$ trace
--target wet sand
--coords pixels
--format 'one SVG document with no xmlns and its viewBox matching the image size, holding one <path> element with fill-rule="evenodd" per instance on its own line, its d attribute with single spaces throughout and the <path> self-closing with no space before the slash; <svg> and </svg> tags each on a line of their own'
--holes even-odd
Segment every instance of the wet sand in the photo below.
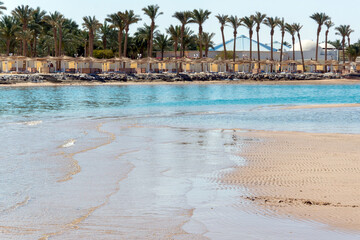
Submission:
<svg viewBox="0 0 360 240">
<path fill-rule="evenodd" d="M 224 183 L 232 185 L 245 187 L 249 193 L 240 197 L 255 204 L 253 211 L 258 212 L 260 207 L 260 212 L 266 213 L 270 212 L 280 216 L 286 216 L 290 215 L 302 220 L 312 220 L 326 224 L 336 228 L 349 230 L 360 231 L 360 135 L 302 133 L 298 132 L 279 132 L 251 131 L 238 134 L 248 139 L 246 146 L 240 154 L 248 163 L 244 166 L 237 167 L 235 171 L 225 174 Z"/>
<path fill-rule="evenodd" d="M 293 106 L 282 108 L 285 109 L 289 110 L 294 109 L 309 109 L 326 108 L 334 108 L 351 107 L 360 107 L 360 104 L 356 103 L 352 103 L 354 104 L 325 104 L 309 105 Z"/>
<path fill-rule="evenodd" d="M 28 82 L 12 84 L 0 84 L 0 87 L 36 87 L 59 86 L 116 86 L 139 85 L 183 85 L 198 84 L 202 85 L 213 84 L 229 84 L 252 85 L 332 85 L 336 85 L 347 84 L 345 85 L 354 84 L 360 84 L 360 80 L 342 79 L 327 79 L 323 80 L 311 80 L 277 81 L 264 81 L 242 80 L 236 81 L 232 80 L 230 81 L 226 80 L 202 81 L 191 81 L 177 82 L 153 81 L 148 81 L 138 82 L 137 81 L 131 82 L 108 82 L 104 83 L 100 82 L 78 81 L 65 81 L 61 83 L 54 83 L 48 82 L 36 83 Z"/>
</svg>

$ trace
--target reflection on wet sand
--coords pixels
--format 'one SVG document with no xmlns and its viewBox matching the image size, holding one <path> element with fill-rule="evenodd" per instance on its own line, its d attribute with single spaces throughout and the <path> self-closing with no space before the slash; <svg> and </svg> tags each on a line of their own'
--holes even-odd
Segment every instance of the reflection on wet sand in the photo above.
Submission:
<svg viewBox="0 0 360 240">
<path fill-rule="evenodd" d="M 251 144 L 263 144 L 263 136 L 248 136 L 245 131 L 230 129 L 207 129 L 147 126 L 133 121 L 97 120 L 87 124 L 86 133 L 76 138 L 76 144 L 69 148 L 58 148 L 59 144 L 54 144 L 56 151 L 63 153 L 55 159 L 62 165 L 55 169 L 70 177 L 64 181 L 59 181 L 57 175 L 48 179 L 45 186 L 30 192 L 30 201 L 14 211 L 2 214 L 0 221 L 0 236 L 5 239 L 21 238 L 32 239 L 197 239 L 222 239 L 256 238 L 279 239 L 279 235 L 272 232 L 275 227 L 284 236 L 293 239 L 315 239 L 311 236 L 324 236 L 328 239 L 355 239 L 351 233 L 340 233 L 321 228 L 317 223 L 299 222 L 293 218 L 283 218 L 259 209 L 254 213 L 254 203 L 242 197 L 253 191 L 246 185 L 233 184 L 237 181 L 224 182 L 224 177 L 232 173 L 235 167 L 246 166 L 247 160 L 238 155 Z M 75 168 L 70 164 L 75 161 L 81 170 L 73 174 Z M 50 160 L 43 158 L 43 164 Z M 85 129 L 78 129 L 82 134 Z M 65 159 L 68 155 L 73 159 Z M 265 227 L 259 229 L 259 224 Z"/>
</svg>

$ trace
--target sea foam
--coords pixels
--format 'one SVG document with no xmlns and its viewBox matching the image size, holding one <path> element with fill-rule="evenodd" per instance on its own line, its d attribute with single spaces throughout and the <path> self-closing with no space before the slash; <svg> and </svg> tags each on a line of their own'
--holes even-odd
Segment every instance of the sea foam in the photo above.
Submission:
<svg viewBox="0 0 360 240">
<path fill-rule="evenodd" d="M 67 140 L 62 146 L 61 144 L 61 148 L 68 148 L 74 145 L 75 145 L 76 140 L 74 139 L 71 139 Z"/>
</svg>

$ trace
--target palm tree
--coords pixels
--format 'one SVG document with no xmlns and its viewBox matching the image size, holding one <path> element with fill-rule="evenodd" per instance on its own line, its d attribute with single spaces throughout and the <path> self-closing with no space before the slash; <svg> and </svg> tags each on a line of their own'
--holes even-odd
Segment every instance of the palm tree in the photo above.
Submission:
<svg viewBox="0 0 360 240">
<path fill-rule="evenodd" d="M 337 30 L 336 35 L 340 35 L 342 38 L 342 43 L 343 59 L 343 63 L 345 63 L 345 44 L 346 38 L 348 31 L 348 30 L 350 26 L 348 25 L 341 25 L 335 28 L 336 32 Z M 345 66 L 344 67 L 345 69 Z"/>
<path fill-rule="evenodd" d="M 49 15 L 45 16 L 43 20 L 45 22 L 50 25 L 53 31 L 54 45 L 55 52 L 55 56 L 59 56 L 58 37 L 58 24 L 59 20 L 62 16 L 59 12 L 55 11 L 54 13 L 49 13 Z"/>
<path fill-rule="evenodd" d="M 360 47 L 359 43 L 360 42 L 356 43 L 352 45 L 351 45 L 347 48 L 346 52 L 351 59 L 356 59 L 356 57 L 360 56 Z"/>
<path fill-rule="evenodd" d="M 29 29 L 25 30 L 24 32 L 24 30 L 16 32 L 15 34 L 16 38 L 24 43 L 25 41 L 26 45 L 31 42 L 33 36 L 33 32 Z"/>
<path fill-rule="evenodd" d="M 149 25 L 145 24 L 144 23 L 143 27 L 138 28 L 136 33 L 134 35 L 137 41 L 137 44 L 140 45 L 142 51 L 144 49 L 143 46 L 146 46 L 147 51 L 147 53 L 150 46 L 151 28 Z M 157 35 L 158 31 L 156 30 L 152 33 L 155 35 Z M 139 52 L 143 55 L 143 51 Z M 155 30 L 157 28 L 156 24 L 155 26 Z"/>
<path fill-rule="evenodd" d="M 327 42 L 334 46 L 337 50 L 341 50 L 342 46 L 342 44 L 340 40 L 338 39 L 334 41 L 329 41 Z"/>
<path fill-rule="evenodd" d="M 266 17 L 265 21 L 264 19 L 264 24 L 271 28 L 270 29 L 272 30 L 270 31 L 271 39 L 271 61 L 273 61 L 273 40 L 274 30 L 276 26 L 278 26 L 279 21 L 280 23 L 280 19 L 278 17 L 272 18 L 274 17 Z M 273 70 L 273 66 L 271 63 L 271 73 Z"/>
<path fill-rule="evenodd" d="M 329 20 L 324 23 L 327 28 L 326 32 L 325 33 L 325 62 L 327 61 L 328 45 L 328 36 L 330 28 L 334 26 L 335 24 L 330 20 Z M 327 67 L 325 64 L 325 72 L 327 72 Z"/>
<path fill-rule="evenodd" d="M 350 46 L 350 34 L 354 32 L 355 31 L 350 28 L 350 25 L 340 25 L 339 27 L 335 28 L 338 32 L 337 31 L 336 35 L 341 35 L 343 39 L 342 40 L 342 44 L 343 54 L 344 64 L 345 62 L 345 41 L 347 37 L 348 39 L 349 48 Z M 350 57 L 352 57 L 349 54 L 349 60 L 351 61 Z"/>
<path fill-rule="evenodd" d="M 27 4 L 26 6 L 22 5 L 17 7 L 12 11 L 12 15 L 19 20 L 19 21 L 22 25 L 22 30 L 25 31 L 28 29 L 28 24 L 31 19 L 31 16 L 32 8 L 30 8 Z M 22 48 L 23 50 L 22 55 L 26 56 L 27 54 L 27 47 L 28 39 L 22 39 Z"/>
<path fill-rule="evenodd" d="M 79 38 L 80 32 L 79 27 L 76 22 L 70 19 L 65 18 L 63 23 L 62 24 L 61 29 L 62 27 L 62 40 L 63 46 L 61 50 L 64 54 L 69 56 L 73 56 L 78 53 L 78 48 L 82 45 L 83 41 Z"/>
<path fill-rule="evenodd" d="M 78 38 L 80 42 L 84 43 L 84 56 L 87 57 L 88 55 L 88 50 L 87 52 L 88 47 L 87 49 L 89 38 L 89 33 L 85 30 L 81 30 L 83 31 L 80 31 Z"/>
<path fill-rule="evenodd" d="M 181 26 L 176 26 L 170 25 L 170 27 L 165 31 L 171 36 L 172 42 L 173 40 L 174 50 L 175 58 L 177 58 L 177 53 L 179 40 L 181 37 Z"/>
<path fill-rule="evenodd" d="M 278 22 L 278 26 L 280 29 L 282 38 L 281 41 L 280 58 L 280 70 L 281 68 L 283 57 L 283 53 L 284 39 L 286 28 L 286 24 L 284 20 L 284 18 L 283 18 Z"/>
<path fill-rule="evenodd" d="M 103 45 L 103 49 L 106 50 L 107 48 L 107 43 L 109 36 L 111 33 L 111 27 L 107 24 L 106 19 L 100 28 L 100 31 Z"/>
<path fill-rule="evenodd" d="M 163 12 L 159 12 L 160 7 L 157 5 L 150 5 L 145 8 L 141 9 L 143 10 L 145 15 L 147 15 L 151 20 L 150 29 L 151 27 L 150 35 L 150 39 L 148 52 L 148 56 L 150 57 L 152 56 L 153 48 L 153 39 L 155 27 L 155 19 L 161 15 L 163 14 Z"/>
<path fill-rule="evenodd" d="M 191 22 L 199 25 L 199 35 L 198 33 L 199 41 L 199 52 L 200 56 L 198 57 L 202 58 L 202 52 L 203 48 L 202 44 L 203 26 L 204 22 L 208 19 L 211 13 L 210 11 L 201 9 L 197 10 L 198 9 L 194 9 L 192 13 L 192 18 Z"/>
<path fill-rule="evenodd" d="M 129 11 L 127 10 L 121 15 L 125 26 L 125 34 L 124 51 L 124 55 L 126 58 L 127 54 L 128 36 L 129 29 L 130 25 L 138 22 L 142 20 L 141 19 L 139 15 L 135 15 L 134 11 L 132 10 Z"/>
<path fill-rule="evenodd" d="M 250 54 L 249 58 L 251 62 L 252 60 L 252 45 L 253 29 L 256 23 L 255 22 L 253 16 L 248 17 L 246 16 L 241 19 L 242 21 L 242 25 L 246 27 L 247 28 L 249 32 L 250 46 Z M 251 63 L 249 66 L 249 72 L 251 71 L 252 65 Z"/>
<path fill-rule="evenodd" d="M 63 29 L 65 21 L 64 15 L 60 14 L 58 20 L 57 25 L 59 33 L 59 48 L 58 52 L 60 57 L 63 53 L 63 42 L 62 44 L 63 38 Z"/>
<path fill-rule="evenodd" d="M 199 42 L 198 36 L 196 36 L 192 30 L 188 27 L 185 28 L 184 37 L 184 42 L 185 50 L 196 50 L 198 46 L 198 40 Z"/>
<path fill-rule="evenodd" d="M 205 57 L 208 57 L 208 52 L 209 48 L 214 47 L 214 44 L 213 39 L 215 35 L 215 33 L 210 33 L 204 32 L 202 37 L 204 48 L 205 46 Z"/>
<path fill-rule="evenodd" d="M 346 35 L 348 39 L 348 46 L 352 45 L 350 43 L 350 34 L 354 32 L 354 30 L 350 28 L 350 25 L 348 25 L 347 31 L 347 35 Z"/>
<path fill-rule="evenodd" d="M 189 24 L 191 22 L 191 18 L 192 14 L 190 11 L 185 11 L 183 12 L 175 12 L 173 16 L 175 18 L 179 20 L 181 24 L 181 57 L 184 57 L 185 51 L 185 47 L 184 40 L 185 34 L 184 36 L 186 25 Z"/>
<path fill-rule="evenodd" d="M 300 30 L 301 30 L 303 26 L 297 23 L 294 23 L 292 26 L 295 31 L 296 31 L 298 35 L 298 39 L 299 41 L 301 54 L 302 60 L 303 72 L 305 72 L 305 68 L 304 57 L 302 47 L 301 39 L 300 34 Z"/>
<path fill-rule="evenodd" d="M 226 61 L 227 56 L 226 43 L 224 33 L 224 29 L 226 25 L 228 19 L 228 15 L 222 15 L 218 14 L 217 16 L 216 14 L 216 17 L 218 20 L 221 26 L 220 28 L 222 36 L 223 45 L 224 51 L 224 58 Z"/>
<path fill-rule="evenodd" d="M 322 25 L 331 18 L 324 13 L 315 13 L 309 17 L 313 19 L 313 20 L 317 22 L 318 25 L 317 32 L 316 52 L 316 56 L 315 60 L 318 61 L 318 52 L 319 38 L 321 31 Z"/>
<path fill-rule="evenodd" d="M 254 16 L 253 17 L 254 20 L 256 24 L 257 39 L 258 55 L 258 61 L 260 62 L 260 42 L 259 35 L 260 27 L 266 17 L 266 14 L 263 14 L 259 12 L 256 12 Z M 259 70 L 260 68 L 260 63 L 259 64 Z"/>
<path fill-rule="evenodd" d="M 234 42 L 233 51 L 233 61 L 235 61 L 236 57 L 236 42 L 237 34 L 237 30 L 241 25 L 241 19 L 240 19 L 236 16 L 230 16 L 227 20 L 227 21 L 233 29 Z"/>
<path fill-rule="evenodd" d="M 31 43 L 32 55 L 34 57 L 38 56 L 37 55 L 37 40 L 40 33 L 42 32 L 43 28 L 43 19 L 46 14 L 46 12 L 37 7 L 36 9 L 32 11 L 31 16 L 31 20 L 29 24 L 29 28 L 33 31 L 34 34 L 33 39 L 34 40 L 32 44 Z"/>
<path fill-rule="evenodd" d="M 106 19 L 105 20 L 110 23 L 111 23 L 111 28 L 117 28 L 118 30 L 118 46 L 119 56 L 121 59 L 122 53 L 122 44 L 123 32 L 125 28 L 125 24 L 122 17 L 122 13 L 120 12 L 119 12 L 112 14 L 108 15 Z"/>
<path fill-rule="evenodd" d="M 94 17 L 96 16 L 90 17 L 92 16 L 85 16 L 87 17 L 83 17 L 83 19 L 84 23 L 82 24 L 84 28 L 88 29 L 89 37 L 89 56 L 92 57 L 93 55 L 93 50 L 94 38 L 97 30 L 101 27 L 101 23 Z"/>
<path fill-rule="evenodd" d="M 6 16 L 6 15 L 2 17 L 0 23 L 0 32 L 2 39 L 3 37 L 6 43 L 6 55 L 9 56 L 11 43 L 14 41 L 14 37 L 15 35 L 20 29 L 17 22 L 15 18 L 11 16 Z"/>
<path fill-rule="evenodd" d="M 3 15 L 3 11 L 1 10 L 7 10 L 7 9 L 4 5 L 3 7 L 4 4 L 1 0 L 0 3 L 0 15 Z"/>
<path fill-rule="evenodd" d="M 171 46 L 171 41 L 169 40 L 167 35 L 163 34 L 157 34 L 154 39 L 155 39 L 154 43 L 161 52 L 161 60 L 163 60 L 164 52 L 165 50 Z"/>
<path fill-rule="evenodd" d="M 285 25 L 285 29 L 292 37 L 292 43 L 293 57 L 294 62 L 295 60 L 295 34 L 296 32 L 294 28 L 293 29 L 293 25 L 286 23 Z"/>
</svg>

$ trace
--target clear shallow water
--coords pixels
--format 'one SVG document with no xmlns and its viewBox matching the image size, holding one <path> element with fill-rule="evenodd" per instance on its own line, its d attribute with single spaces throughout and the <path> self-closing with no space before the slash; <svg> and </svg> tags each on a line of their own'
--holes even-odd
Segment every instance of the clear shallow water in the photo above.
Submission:
<svg viewBox="0 0 360 240">
<path fill-rule="evenodd" d="M 51 119 L 106 118 L 104 117 L 124 118 L 139 117 L 144 119 L 138 121 L 156 124 L 177 126 L 180 124 L 192 127 L 223 128 L 243 128 L 277 130 L 340 132 L 360 132 L 359 117 L 359 108 L 309 109 L 301 109 L 286 111 L 278 108 L 285 105 L 328 104 L 343 103 L 360 103 L 360 85 L 264 85 L 260 86 L 248 85 L 195 85 L 185 86 L 162 85 L 158 86 L 101 86 L 91 87 L 85 86 L 17 88 L 0 88 L 0 122 L 15 122 Z"/>
<path fill-rule="evenodd" d="M 0 239 L 38 239 L 42 237 L 56 239 L 165 239 L 171 235 L 168 231 L 176 233 L 175 239 L 202 239 L 206 237 L 215 239 L 298 239 L 357 239 L 357 234 L 332 230 L 322 224 L 274 217 L 247 211 L 247 203 L 239 201 L 241 195 L 246 195 L 245 189 L 220 185 L 218 179 L 227 171 L 247 161 L 234 155 L 243 148 L 244 140 L 236 138 L 229 129 L 294 130 L 298 131 L 360 133 L 359 108 L 306 109 L 286 110 L 281 108 L 290 105 L 345 103 L 360 103 L 360 85 L 296 86 L 194 85 L 184 86 L 129 86 L 0 88 L 0 196 Z M 267 225 L 259 230 L 258 225 Z M 245 226 L 239 232 L 239 226 Z"/>
</svg>

